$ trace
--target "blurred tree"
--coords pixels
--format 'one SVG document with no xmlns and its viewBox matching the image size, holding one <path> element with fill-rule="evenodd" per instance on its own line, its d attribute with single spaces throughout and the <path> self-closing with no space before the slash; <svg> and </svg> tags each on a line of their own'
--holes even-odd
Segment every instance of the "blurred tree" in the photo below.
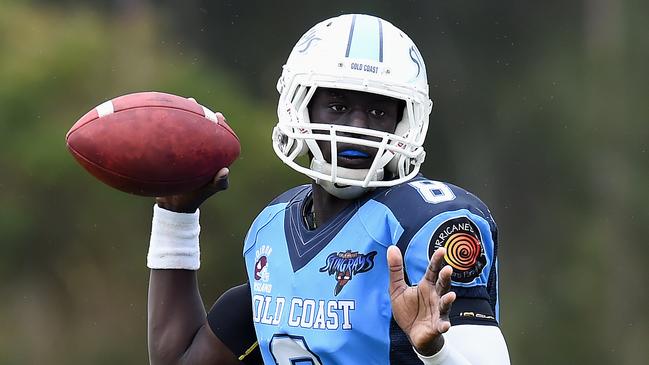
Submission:
<svg viewBox="0 0 649 365">
<path fill-rule="evenodd" d="M 10 3 L 0 13 L 0 118 L 0 194 L 3 203 L 0 209 L 0 275 L 3 279 L 0 288 L 0 364 L 48 363 L 69 364 L 82 363 L 105 364 L 146 362 L 145 339 L 146 282 L 148 271 L 144 264 L 152 200 L 125 195 L 100 184 L 81 169 L 65 151 L 64 136 L 76 119 L 101 102 L 121 94 L 145 90 L 159 90 L 193 97 L 216 110 L 222 110 L 244 145 L 240 160 L 232 168 L 231 189 L 213 202 L 204 215 L 204 266 L 206 300 L 210 303 L 225 288 L 243 280 L 242 260 L 233 259 L 241 257 L 241 241 L 260 204 L 279 192 L 285 182 L 266 178 L 279 168 L 280 162 L 273 158 L 269 143 L 273 108 L 263 103 L 251 103 L 236 77 L 204 63 L 200 54 L 190 49 L 178 51 L 177 44 L 160 35 L 159 22 L 145 5 L 136 12 L 107 18 L 88 8 L 29 7 Z M 298 176 L 287 173 L 283 180 L 298 181 Z"/>
</svg>

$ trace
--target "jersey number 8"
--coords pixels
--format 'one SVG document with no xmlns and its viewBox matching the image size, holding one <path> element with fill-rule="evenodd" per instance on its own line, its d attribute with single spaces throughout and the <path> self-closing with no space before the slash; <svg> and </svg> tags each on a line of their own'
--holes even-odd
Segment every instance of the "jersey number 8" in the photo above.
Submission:
<svg viewBox="0 0 649 365">
<path fill-rule="evenodd" d="M 303 337 L 299 336 L 283 335 L 276 334 L 272 338 L 270 344 L 270 351 L 277 365 L 322 365 L 322 363 L 317 355 L 312 352 L 308 347 Z"/>
<path fill-rule="evenodd" d="M 445 184 L 441 182 L 428 180 L 422 180 L 418 181 L 410 182 L 409 185 L 416 189 L 425 201 L 429 203 L 435 204 L 444 202 L 454 200 L 456 196 L 449 187 Z"/>
</svg>

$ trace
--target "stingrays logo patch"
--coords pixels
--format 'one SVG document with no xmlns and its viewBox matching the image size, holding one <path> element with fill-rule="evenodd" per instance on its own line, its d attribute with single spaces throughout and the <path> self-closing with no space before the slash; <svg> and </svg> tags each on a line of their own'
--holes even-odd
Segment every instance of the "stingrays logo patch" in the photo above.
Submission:
<svg viewBox="0 0 649 365">
<path fill-rule="evenodd" d="M 453 219 L 447 220 L 438 227 L 431 238 L 429 246 L 429 257 L 432 257 L 433 252 L 441 247 L 446 247 L 446 253 L 444 259 L 447 264 L 453 267 L 452 281 L 464 283 L 469 283 L 479 276 L 486 265 L 486 261 L 485 251 L 481 239 L 480 232 L 476 225 L 467 217 L 459 217 Z"/>
<path fill-rule="evenodd" d="M 334 295 L 337 296 L 346 284 L 351 281 L 354 275 L 370 271 L 374 265 L 374 258 L 378 252 L 374 251 L 367 254 L 364 254 L 348 250 L 344 252 L 336 252 L 332 253 L 327 257 L 325 266 L 319 269 L 320 272 L 326 272 L 330 275 L 334 275 L 337 283 L 334 289 Z"/>
</svg>

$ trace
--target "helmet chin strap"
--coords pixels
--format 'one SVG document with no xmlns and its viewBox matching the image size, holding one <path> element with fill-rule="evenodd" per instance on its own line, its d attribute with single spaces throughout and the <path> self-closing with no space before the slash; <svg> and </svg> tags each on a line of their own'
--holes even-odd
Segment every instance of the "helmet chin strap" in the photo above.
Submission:
<svg viewBox="0 0 649 365">
<path fill-rule="evenodd" d="M 350 186 L 346 185 L 342 186 L 323 179 L 316 178 L 315 181 L 318 185 L 322 186 L 328 193 L 340 199 L 355 199 L 372 190 L 374 188 L 355 186 Z M 337 169 L 337 176 L 343 178 L 359 180 L 364 180 L 369 172 L 369 169 L 351 169 L 338 166 Z M 314 158 L 311 161 L 310 168 L 315 171 L 332 176 L 332 165 L 325 161 Z M 384 172 L 382 168 L 377 170 L 375 174 L 369 181 L 383 180 Z"/>
</svg>

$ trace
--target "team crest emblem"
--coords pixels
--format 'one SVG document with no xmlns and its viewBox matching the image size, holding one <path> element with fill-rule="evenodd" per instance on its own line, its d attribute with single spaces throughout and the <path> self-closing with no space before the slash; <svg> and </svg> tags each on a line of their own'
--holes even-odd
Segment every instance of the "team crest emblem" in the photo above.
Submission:
<svg viewBox="0 0 649 365">
<path fill-rule="evenodd" d="M 337 284 L 334 290 L 334 295 L 338 295 L 345 285 L 357 274 L 366 272 L 372 269 L 374 265 L 374 258 L 378 252 L 374 251 L 367 254 L 364 254 L 348 250 L 344 252 L 335 252 L 330 254 L 326 260 L 326 265 L 319 269 L 320 272 L 326 272 L 330 275 L 335 275 L 335 279 L 337 280 Z"/>
<path fill-rule="evenodd" d="M 441 247 L 446 247 L 446 255 L 443 257 L 447 264 L 453 267 L 452 281 L 464 283 L 468 283 L 472 281 L 480 275 L 486 265 L 486 258 L 479 231 L 476 225 L 468 217 L 460 217 L 446 221 L 439 226 L 431 238 L 429 246 L 429 256 L 432 256 L 433 252 Z"/>
<path fill-rule="evenodd" d="M 272 252 L 272 248 L 263 244 L 260 249 L 257 250 L 255 256 L 254 277 L 256 281 L 269 282 L 270 274 L 268 270 L 268 258 Z"/>
</svg>

